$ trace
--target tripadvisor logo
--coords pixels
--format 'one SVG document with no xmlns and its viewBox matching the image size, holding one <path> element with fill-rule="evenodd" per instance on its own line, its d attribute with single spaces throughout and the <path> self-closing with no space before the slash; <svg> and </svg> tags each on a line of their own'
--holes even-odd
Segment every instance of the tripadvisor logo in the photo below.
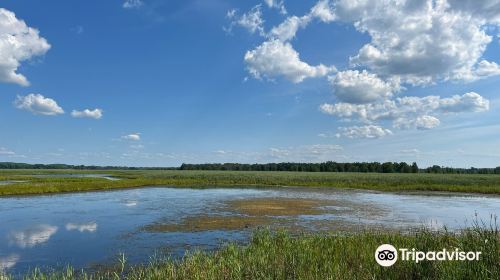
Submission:
<svg viewBox="0 0 500 280">
<path fill-rule="evenodd" d="M 443 249 L 439 251 L 429 251 L 427 252 L 419 251 L 414 248 L 410 249 L 404 248 L 397 249 L 393 246 L 389 244 L 383 244 L 378 247 L 375 252 L 375 259 L 378 264 L 385 267 L 392 266 L 398 259 L 398 252 L 399 250 L 399 257 L 401 261 L 411 261 L 418 263 L 425 260 L 430 261 L 478 261 L 480 258 L 481 252 L 475 252 L 471 251 L 469 252 L 461 251 L 457 248 L 451 250 Z"/>
<path fill-rule="evenodd" d="M 378 247 L 375 253 L 375 259 L 379 265 L 386 267 L 391 266 L 397 261 L 398 257 L 397 251 L 395 247 L 389 244 L 383 244 Z"/>
</svg>

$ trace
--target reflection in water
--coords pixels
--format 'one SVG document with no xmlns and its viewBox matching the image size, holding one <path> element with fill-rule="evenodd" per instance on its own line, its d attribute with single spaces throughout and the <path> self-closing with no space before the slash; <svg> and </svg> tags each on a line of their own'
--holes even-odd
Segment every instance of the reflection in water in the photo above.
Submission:
<svg viewBox="0 0 500 280">
<path fill-rule="evenodd" d="M 126 205 L 124 206 L 131 207 L 137 206 L 137 201 L 128 201 L 124 204 Z"/>
<path fill-rule="evenodd" d="M 22 248 L 30 248 L 35 246 L 39 244 L 42 244 L 48 241 L 51 237 L 53 235 L 57 232 L 58 228 L 57 226 L 53 226 L 45 224 L 41 224 L 43 225 L 38 225 L 25 230 L 19 231 L 12 231 L 9 236 L 10 243 L 18 246 Z"/>
<path fill-rule="evenodd" d="M 19 260 L 20 259 L 19 255 L 15 254 L 12 254 L 5 257 L 0 257 L 0 272 L 8 269 L 14 267 Z M 1 276 L 0 278 L 1 280 Z"/>
<path fill-rule="evenodd" d="M 214 250 L 226 241 L 247 242 L 253 226 L 268 225 L 307 231 L 327 230 L 402 229 L 424 226 L 434 229 L 440 229 L 445 226 L 452 231 L 471 225 L 465 221 L 472 220 L 477 216 L 488 223 L 490 214 L 500 214 L 500 196 L 452 194 L 448 196 L 384 193 L 369 191 L 290 187 L 257 189 L 247 188 L 222 188 L 192 189 L 157 187 L 103 192 L 76 193 L 55 195 L 0 198 L 0 267 L 8 273 L 23 273 L 34 267 L 51 267 L 69 264 L 76 268 L 88 267 L 94 264 L 115 263 L 117 253 L 124 253 L 131 264 L 147 262 L 150 256 L 157 253 L 179 258 L 188 250 Z M 236 218 L 249 214 L 246 220 Z"/>
<path fill-rule="evenodd" d="M 90 222 L 88 223 L 80 223 L 82 224 L 74 223 L 70 223 L 66 224 L 66 230 L 70 231 L 75 230 L 80 231 L 78 232 L 83 232 L 87 231 L 91 233 L 96 232 L 98 226 L 96 222 Z"/>
<path fill-rule="evenodd" d="M 101 178 L 113 181 L 121 180 L 120 179 L 107 174 L 36 174 L 34 175 L 30 175 L 31 177 L 42 178 Z"/>
</svg>

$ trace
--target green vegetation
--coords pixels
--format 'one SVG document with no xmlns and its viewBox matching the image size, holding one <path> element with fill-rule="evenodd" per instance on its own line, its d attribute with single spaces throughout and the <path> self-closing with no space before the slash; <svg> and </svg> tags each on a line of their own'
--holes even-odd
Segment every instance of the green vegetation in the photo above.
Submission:
<svg viewBox="0 0 500 280">
<path fill-rule="evenodd" d="M 59 164 L 33 164 L 9 162 L 0 162 L 0 169 L 62 169 L 85 170 L 206 170 L 229 171 L 280 171 L 303 172 L 349 172 L 372 173 L 423 173 L 446 174 L 500 174 L 500 166 L 495 168 L 457 168 L 434 165 L 424 169 L 420 169 L 415 161 L 411 165 L 405 162 L 350 162 L 346 163 L 330 161 L 319 163 L 301 163 L 291 162 L 252 164 L 230 163 L 183 164 L 179 167 L 137 167 L 115 166 L 95 166 Z"/>
<path fill-rule="evenodd" d="M 199 252 L 185 255 L 181 260 L 163 259 L 153 259 L 149 264 L 128 266 L 123 256 L 117 265 L 99 272 L 89 273 L 68 268 L 61 271 L 47 272 L 33 271 L 24 276 L 26 280 L 57 279 L 213 279 L 497 279 L 500 274 L 500 235 L 496 226 L 488 228 L 471 228 L 460 233 L 440 232 L 433 232 L 424 229 L 411 233 L 399 233 L 367 232 L 355 234 L 338 234 L 334 235 L 320 234 L 293 236 L 284 232 L 257 231 L 247 246 L 231 244 L 213 253 Z M 482 251 L 479 261 L 424 261 L 419 263 L 398 260 L 392 267 L 385 268 L 378 265 L 374 258 L 375 248 L 384 243 L 392 244 L 397 248 L 414 248 L 421 251 L 438 251 L 444 249 L 453 250 L 457 248 L 463 251 Z M 10 279 L 7 275 L 4 279 Z"/>
<path fill-rule="evenodd" d="M 256 187 L 277 186 L 302 186 L 348 188 L 367 189 L 385 191 L 439 191 L 496 194 L 500 194 L 500 175 L 464 174 L 409 174 L 349 173 L 292 172 L 215 171 L 150 170 L 93 171 L 61 170 L 0 170 L 0 181 L 6 180 L 27 181 L 8 185 L 0 186 L 0 196 L 7 195 L 40 194 L 100 190 L 149 186 L 207 187 L 226 187 L 237 186 L 241 187 L 250 186 Z M 122 180 L 113 181 L 101 178 L 32 177 L 38 174 L 108 174 Z"/>
</svg>

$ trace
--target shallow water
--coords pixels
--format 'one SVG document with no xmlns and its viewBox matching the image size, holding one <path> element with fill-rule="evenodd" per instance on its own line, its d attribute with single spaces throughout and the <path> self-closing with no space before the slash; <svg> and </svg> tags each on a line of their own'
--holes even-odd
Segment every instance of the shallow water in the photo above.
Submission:
<svg viewBox="0 0 500 280">
<path fill-rule="evenodd" d="M 14 184 L 19 183 L 25 182 L 27 181 L 13 180 L 3 180 L 5 181 L 0 181 L 0 186 L 2 186 Z"/>
<path fill-rule="evenodd" d="M 38 174 L 34 175 L 30 175 L 30 177 L 41 178 L 58 178 L 56 177 L 63 178 L 101 178 L 113 181 L 120 180 L 120 179 L 107 174 Z"/>
<path fill-rule="evenodd" d="M 149 232 L 143 230 L 145 226 L 157 223 L 180 223 L 186 218 L 213 214 L 238 215 L 230 209 L 224 206 L 227 201 L 262 198 L 296 198 L 320 200 L 327 204 L 321 207 L 327 213 L 300 215 L 286 218 L 291 224 L 313 231 L 324 229 L 331 230 L 356 230 L 364 228 L 405 228 L 425 225 L 439 228 L 446 226 L 453 231 L 470 225 L 477 216 L 489 223 L 491 214 L 500 214 L 500 197 L 480 195 L 434 195 L 383 193 L 370 191 L 344 190 L 321 188 L 301 188 L 243 189 L 233 188 L 193 189 L 153 187 L 113 191 L 37 196 L 0 198 L 0 268 L 11 273 L 20 273 L 36 266 L 61 267 L 68 263 L 78 268 L 113 262 L 119 253 L 125 253 L 130 262 L 147 262 L 152 254 L 179 256 L 187 250 L 198 248 L 210 250 L 229 240 L 241 242 L 247 240 L 251 230 L 217 230 L 189 232 Z"/>
</svg>

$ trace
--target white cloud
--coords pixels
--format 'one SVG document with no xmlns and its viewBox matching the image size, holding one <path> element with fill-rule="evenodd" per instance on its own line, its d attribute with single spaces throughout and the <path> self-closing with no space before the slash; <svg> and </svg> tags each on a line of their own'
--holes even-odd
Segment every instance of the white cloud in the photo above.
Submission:
<svg viewBox="0 0 500 280">
<path fill-rule="evenodd" d="M 332 144 L 314 144 L 310 145 L 304 145 L 285 147 L 272 147 L 264 150 L 256 151 L 232 151 L 224 150 L 214 151 L 210 157 L 213 158 L 213 153 L 216 153 L 219 162 L 245 162 L 250 163 L 261 162 L 321 162 L 334 159 L 335 158 L 339 158 L 343 149 L 340 145 Z"/>
<path fill-rule="evenodd" d="M 79 223 L 69 223 L 65 225 L 66 230 L 71 231 L 76 230 L 80 232 L 84 232 L 86 231 L 92 233 L 97 231 L 97 227 L 98 227 L 97 223 L 93 222 L 88 222 L 90 223 L 77 224 Z"/>
<path fill-rule="evenodd" d="M 142 138 L 140 138 L 140 133 L 133 133 L 131 134 L 125 135 L 121 137 L 122 139 L 127 140 L 134 141 L 138 141 Z"/>
<path fill-rule="evenodd" d="M 276 148 L 276 147 L 268 149 L 268 152 L 255 153 L 255 157 L 259 162 L 270 161 L 274 162 L 279 161 L 293 161 L 297 162 L 304 161 L 321 161 L 330 160 L 338 154 L 338 153 L 344 149 L 340 145 L 330 144 L 315 144 L 311 145 L 305 145 L 285 148 L 281 147 Z"/>
<path fill-rule="evenodd" d="M 55 100 L 47 98 L 40 94 L 30 94 L 26 96 L 17 96 L 17 97 L 14 103 L 16 108 L 29 111 L 36 115 L 46 115 L 50 116 L 54 115 L 63 114 L 64 110 L 59 106 Z"/>
<path fill-rule="evenodd" d="M 321 0 L 317 2 L 317 3 L 311 10 L 309 14 L 312 17 L 318 18 L 319 19 L 323 22 L 327 23 L 335 20 L 336 18 L 334 7 L 332 2 L 328 0 Z"/>
<path fill-rule="evenodd" d="M 144 3 L 140 0 L 127 0 L 123 3 L 122 7 L 128 9 L 138 8 L 142 6 Z"/>
<path fill-rule="evenodd" d="M 497 63 L 484 60 L 482 60 L 482 61 L 478 63 L 473 72 L 474 73 L 472 77 L 470 77 L 471 80 L 476 79 L 479 77 L 483 78 L 491 76 L 499 75 L 500 73 L 500 67 Z"/>
<path fill-rule="evenodd" d="M 228 11 L 227 17 L 232 20 L 228 28 L 224 28 L 226 32 L 230 33 L 234 26 L 240 26 L 248 30 L 251 34 L 257 33 L 265 37 L 264 25 L 264 21 L 262 17 L 261 5 L 256 5 L 249 11 L 240 16 L 237 15 L 237 11 L 233 9 Z"/>
<path fill-rule="evenodd" d="M 287 14 L 287 12 L 284 4 L 284 0 L 264 0 L 264 1 L 267 5 L 270 8 L 274 8 L 279 10 L 281 14 Z"/>
<path fill-rule="evenodd" d="M 394 121 L 394 127 L 401 129 L 409 129 L 414 128 L 422 130 L 435 128 L 436 127 L 440 125 L 440 120 L 435 117 L 427 115 L 423 115 L 418 117 L 414 119 L 399 118 Z"/>
<path fill-rule="evenodd" d="M 277 26 L 273 27 L 267 36 L 270 38 L 278 39 L 282 41 L 288 41 L 294 38 L 297 32 L 300 28 L 304 29 L 314 19 L 318 19 L 323 22 L 327 23 L 333 21 L 335 17 L 331 4 L 327 1 L 319 1 L 311 10 L 310 12 L 305 15 L 300 17 L 296 16 L 291 16 L 285 19 L 282 23 Z"/>
<path fill-rule="evenodd" d="M 448 0 L 448 5 L 449 3 L 451 9 L 470 15 L 474 17 L 478 20 L 483 21 L 490 22 L 494 24 L 500 24 L 500 2 L 497 0 L 483 0 L 479 1 L 475 0 Z"/>
<path fill-rule="evenodd" d="M 34 57 L 43 55 L 49 50 L 51 46 L 44 38 L 39 36 L 39 31 L 26 25 L 25 21 L 17 19 L 14 13 L 0 7 L 0 82 L 15 83 L 24 86 L 28 86 L 29 82 L 25 76 L 16 72 L 21 63 Z"/>
<path fill-rule="evenodd" d="M 390 98 L 394 92 L 399 90 L 399 83 L 388 83 L 383 81 L 374 74 L 371 74 L 364 70 L 360 72 L 356 70 L 348 70 L 346 71 L 338 72 L 337 74 L 329 79 L 333 87 L 334 92 L 338 99 L 344 102 L 359 104 L 368 103 Z"/>
<path fill-rule="evenodd" d="M 295 16 L 290 16 L 277 26 L 273 27 L 269 33 L 267 37 L 278 39 L 282 41 L 288 41 L 294 38 L 299 28 L 305 28 L 309 23 L 311 18 L 308 16 L 299 17 Z"/>
<path fill-rule="evenodd" d="M 471 80 L 482 78 L 475 70 L 487 46 L 492 40 L 491 36 L 487 35 L 482 26 L 488 23 L 488 19 L 473 15 L 471 10 L 463 9 L 459 12 L 449 7 L 445 1 L 404 1 L 399 0 L 377 1 L 356 1 L 340 0 L 335 5 L 336 17 L 340 20 L 353 23 L 359 31 L 365 32 L 371 36 L 371 41 L 360 49 L 357 55 L 351 58 L 351 64 L 369 67 L 376 74 L 383 76 L 398 76 L 405 82 L 412 84 L 425 84 L 443 80 Z M 481 13 L 486 12 L 477 10 Z"/>
<path fill-rule="evenodd" d="M 256 78 L 260 78 L 264 77 L 270 79 L 275 77 L 282 76 L 295 83 L 302 82 L 305 78 L 321 77 L 326 75 L 331 72 L 335 71 L 334 67 L 328 67 L 321 64 L 316 66 L 312 66 L 300 60 L 299 54 L 297 53 L 289 43 L 285 43 L 278 40 L 270 40 L 257 47 L 257 48 L 246 53 L 244 59 L 247 65 L 248 71 Z"/>
<path fill-rule="evenodd" d="M 469 92 L 461 96 L 455 95 L 449 98 L 445 98 L 440 100 L 440 109 L 444 112 L 483 112 L 489 110 L 489 101 L 480 95 L 474 92 Z"/>
<path fill-rule="evenodd" d="M 339 127 L 339 132 L 336 137 L 340 137 L 342 136 L 350 138 L 362 138 L 371 139 L 380 138 L 385 136 L 392 135 L 392 131 L 376 125 L 368 125 L 364 126 Z"/>
<path fill-rule="evenodd" d="M 0 156 L 11 156 L 15 155 L 15 152 L 12 151 L 4 147 L 0 147 Z"/>
<path fill-rule="evenodd" d="M 99 119 L 101 118 L 103 114 L 103 110 L 97 108 L 93 110 L 87 109 L 86 109 L 82 111 L 73 110 L 71 113 L 71 116 L 77 118 L 88 118 Z"/>
<path fill-rule="evenodd" d="M 49 225 L 42 224 L 22 231 L 13 231 L 9 234 L 9 238 L 10 242 L 22 248 L 30 248 L 40 244 L 46 243 L 51 237 L 53 235 L 58 231 L 58 227 Z"/>
<path fill-rule="evenodd" d="M 414 127 L 422 129 L 432 128 L 439 125 L 438 115 L 453 113 L 483 112 L 489 110 L 489 101 L 475 92 L 470 92 L 462 95 L 457 95 L 447 98 L 442 98 L 438 96 L 415 97 L 411 96 L 398 98 L 377 103 L 363 104 L 340 103 L 332 104 L 323 104 L 319 106 L 320 111 L 326 114 L 333 115 L 346 120 L 355 120 L 367 123 L 372 123 L 377 121 L 390 120 L 394 121 L 393 125 L 398 128 L 407 128 Z"/>
<path fill-rule="evenodd" d="M 144 149 L 144 145 L 140 144 L 136 144 L 138 145 L 130 145 L 129 147 L 132 149 L 137 149 L 135 150 Z"/>
</svg>

